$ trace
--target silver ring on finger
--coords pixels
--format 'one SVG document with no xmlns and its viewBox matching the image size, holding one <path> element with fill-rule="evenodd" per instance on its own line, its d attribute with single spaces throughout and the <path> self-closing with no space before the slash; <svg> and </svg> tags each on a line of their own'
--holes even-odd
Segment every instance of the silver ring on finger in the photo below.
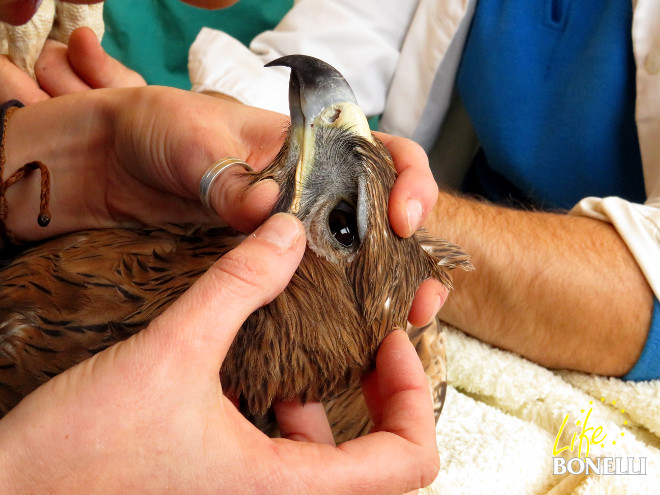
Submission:
<svg viewBox="0 0 660 495">
<path fill-rule="evenodd" d="M 209 209 L 213 210 L 210 197 L 210 191 L 213 184 L 223 172 L 236 166 L 240 166 L 247 171 L 254 171 L 247 163 L 237 158 L 231 157 L 227 157 L 213 163 L 205 172 L 201 180 L 199 188 L 199 194 L 202 204 Z"/>
</svg>

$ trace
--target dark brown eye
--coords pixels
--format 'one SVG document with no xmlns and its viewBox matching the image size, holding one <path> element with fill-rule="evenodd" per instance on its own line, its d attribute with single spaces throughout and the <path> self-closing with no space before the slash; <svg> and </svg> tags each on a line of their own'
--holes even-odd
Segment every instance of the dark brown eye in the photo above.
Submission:
<svg viewBox="0 0 660 495">
<path fill-rule="evenodd" d="M 358 233 L 356 215 L 354 207 L 344 201 L 340 201 L 336 207 L 331 212 L 328 217 L 328 226 L 330 231 L 338 243 L 342 246 L 348 248 L 357 244 L 358 238 Z"/>
</svg>

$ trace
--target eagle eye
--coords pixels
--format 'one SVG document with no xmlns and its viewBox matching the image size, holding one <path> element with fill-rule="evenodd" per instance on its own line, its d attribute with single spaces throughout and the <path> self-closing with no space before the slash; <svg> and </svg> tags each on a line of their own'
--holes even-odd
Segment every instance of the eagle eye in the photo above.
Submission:
<svg viewBox="0 0 660 495">
<path fill-rule="evenodd" d="M 358 240 L 358 231 L 356 213 L 355 208 L 347 202 L 342 200 L 337 205 L 330 213 L 328 217 L 328 226 L 330 231 L 337 242 L 344 248 L 350 248 L 357 244 Z"/>
</svg>

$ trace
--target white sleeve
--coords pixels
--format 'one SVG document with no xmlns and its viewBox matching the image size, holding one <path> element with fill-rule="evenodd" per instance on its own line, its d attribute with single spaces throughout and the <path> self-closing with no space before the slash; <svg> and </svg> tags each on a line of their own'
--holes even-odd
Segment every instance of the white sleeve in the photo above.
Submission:
<svg viewBox="0 0 660 495">
<path fill-rule="evenodd" d="M 261 33 L 251 43 L 249 49 L 226 33 L 208 28 L 203 28 L 189 51 L 189 71 L 194 91 L 215 91 L 230 95 L 244 103 L 288 114 L 288 68 L 263 68 L 264 64 L 284 55 L 303 54 L 317 57 L 336 67 L 345 77 L 355 92 L 358 102 L 368 116 L 382 113 L 388 87 L 398 61 L 400 47 L 419 0 L 298 0 L 274 30 Z"/>
<path fill-rule="evenodd" d="M 619 197 L 609 197 L 605 198 L 587 197 L 582 200 L 572 209 L 570 213 L 598 219 L 612 224 L 626 244 L 646 278 L 656 297 L 660 299 L 660 205 L 647 203 L 643 205 L 629 202 Z"/>
</svg>

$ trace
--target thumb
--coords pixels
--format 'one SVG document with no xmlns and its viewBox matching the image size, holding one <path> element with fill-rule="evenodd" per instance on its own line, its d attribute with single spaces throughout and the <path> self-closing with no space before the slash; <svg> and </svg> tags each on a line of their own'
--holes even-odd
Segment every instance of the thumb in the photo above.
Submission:
<svg viewBox="0 0 660 495">
<path fill-rule="evenodd" d="M 257 309 L 273 300 L 286 286 L 301 260 L 305 247 L 304 228 L 297 218 L 288 214 L 281 213 L 273 216 L 234 249 L 223 256 L 184 294 L 150 325 L 146 339 L 157 339 L 159 347 L 164 347 L 164 353 L 176 353 L 176 362 L 183 366 L 187 363 L 194 367 L 194 374 L 204 370 L 216 375 L 238 330 L 248 316 Z"/>
</svg>

